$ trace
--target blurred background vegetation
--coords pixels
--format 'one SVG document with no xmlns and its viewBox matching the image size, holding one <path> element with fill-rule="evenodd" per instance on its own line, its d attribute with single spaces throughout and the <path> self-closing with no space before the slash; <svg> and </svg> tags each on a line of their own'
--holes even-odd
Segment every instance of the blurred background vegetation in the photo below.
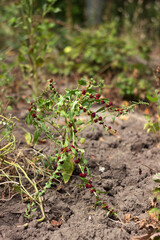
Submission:
<svg viewBox="0 0 160 240">
<path fill-rule="evenodd" d="M 48 78 L 56 77 L 58 83 L 66 86 L 71 85 L 81 77 L 89 78 L 93 77 L 97 80 L 104 79 L 106 88 L 113 92 L 116 90 L 117 94 L 123 99 L 146 99 L 146 95 L 152 90 L 156 83 L 153 77 L 153 72 L 154 66 L 158 65 L 160 60 L 158 53 L 160 50 L 160 0 L 127 0 L 125 1 L 119 0 L 114 1 L 108 0 L 12 0 L 1 0 L 0 17 L 0 58 L 1 62 L 0 69 L 0 107 L 3 112 L 9 101 L 14 102 L 21 97 L 26 98 L 27 94 L 37 96 L 40 90 Z"/>
</svg>

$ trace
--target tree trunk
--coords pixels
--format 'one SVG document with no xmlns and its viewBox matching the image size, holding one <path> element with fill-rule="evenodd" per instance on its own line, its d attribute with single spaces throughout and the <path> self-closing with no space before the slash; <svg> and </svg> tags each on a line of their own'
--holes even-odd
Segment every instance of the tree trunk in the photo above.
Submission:
<svg viewBox="0 0 160 240">
<path fill-rule="evenodd" d="M 85 5 L 86 5 L 85 9 L 86 8 L 85 12 L 86 16 L 87 22 L 88 25 L 93 26 L 101 23 L 102 19 L 103 13 L 104 0 L 86 0 Z"/>
</svg>

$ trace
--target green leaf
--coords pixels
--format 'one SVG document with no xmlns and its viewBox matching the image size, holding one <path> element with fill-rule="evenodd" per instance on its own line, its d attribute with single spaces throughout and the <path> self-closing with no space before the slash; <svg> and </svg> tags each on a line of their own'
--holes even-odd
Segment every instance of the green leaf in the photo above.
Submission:
<svg viewBox="0 0 160 240">
<path fill-rule="evenodd" d="M 38 129 L 34 132 L 33 139 L 34 144 L 36 144 L 41 134 L 41 130 L 39 129 Z"/>
<path fill-rule="evenodd" d="M 158 97 L 157 96 L 153 96 L 153 97 L 149 95 L 147 95 L 148 100 L 151 102 L 157 102 L 158 101 Z"/>
<path fill-rule="evenodd" d="M 158 173 L 153 176 L 153 180 L 158 183 L 160 183 L 160 173 Z"/>
<path fill-rule="evenodd" d="M 91 178 L 91 174 L 89 168 L 86 166 L 88 176 L 90 176 Z M 87 161 L 86 158 L 85 160 Z"/>
<path fill-rule="evenodd" d="M 102 111 L 106 109 L 105 108 L 104 106 L 100 108 L 95 112 L 97 113 Z"/>
<path fill-rule="evenodd" d="M 37 208 L 34 208 L 30 211 L 33 212 L 37 210 Z"/>
<path fill-rule="evenodd" d="M 156 187 L 153 191 L 154 194 L 160 193 L 160 187 Z"/>
<path fill-rule="evenodd" d="M 84 86 L 88 85 L 87 84 L 86 80 L 82 79 L 80 79 L 79 81 L 78 79 L 78 84 Z"/>
<path fill-rule="evenodd" d="M 83 157 L 81 158 L 84 164 L 86 165 L 88 161 L 86 161 L 88 160 Z"/>
<path fill-rule="evenodd" d="M 115 123 L 115 116 L 113 116 L 112 119 L 113 123 Z"/>
<path fill-rule="evenodd" d="M 32 139 L 32 137 L 30 133 L 28 131 L 25 135 L 25 139 L 28 145 L 31 145 Z"/>
<path fill-rule="evenodd" d="M 62 174 L 64 182 L 65 183 L 67 183 L 70 179 L 70 178 L 72 175 L 74 169 L 74 165 L 73 160 L 74 157 L 69 155 L 66 155 L 64 161 L 64 163 L 62 165 Z"/>
<path fill-rule="evenodd" d="M 22 191 L 20 186 L 18 185 L 14 185 L 14 189 L 19 193 L 23 192 Z"/>
<path fill-rule="evenodd" d="M 76 125 L 81 125 L 85 123 L 81 120 L 79 118 L 76 122 Z"/>
<path fill-rule="evenodd" d="M 29 125 L 31 124 L 33 119 L 30 113 L 26 116 L 25 122 Z"/>
<path fill-rule="evenodd" d="M 81 138 L 80 141 L 81 144 L 84 144 L 85 142 L 85 138 Z"/>
<path fill-rule="evenodd" d="M 72 107 L 71 108 L 72 112 L 74 110 L 76 105 L 78 102 L 79 101 L 74 101 Z"/>
<path fill-rule="evenodd" d="M 160 210 L 159 208 L 152 208 L 148 210 L 148 213 L 150 217 L 154 218 L 156 218 L 154 217 L 159 218 Z"/>
<path fill-rule="evenodd" d="M 52 187 L 51 186 L 51 182 L 47 182 L 45 187 L 48 188 Z"/>
<path fill-rule="evenodd" d="M 68 115 L 67 114 L 64 110 L 61 110 L 61 116 L 65 118 L 67 118 Z"/>
</svg>

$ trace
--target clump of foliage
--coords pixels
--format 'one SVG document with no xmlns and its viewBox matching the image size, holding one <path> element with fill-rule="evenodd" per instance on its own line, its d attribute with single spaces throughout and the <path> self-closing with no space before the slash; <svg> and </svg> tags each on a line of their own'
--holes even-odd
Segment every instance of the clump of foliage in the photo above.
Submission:
<svg viewBox="0 0 160 240">
<path fill-rule="evenodd" d="M 54 74 L 61 74 L 67 76 L 73 74 L 78 74 L 82 76 L 86 75 L 85 76 L 97 78 L 107 73 L 111 76 L 112 86 L 116 87 L 120 89 L 120 93 L 122 97 L 128 97 L 136 96 L 136 98 L 140 98 L 145 99 L 146 92 L 150 90 L 151 84 L 149 80 L 150 70 L 147 64 L 148 58 L 149 48 L 142 47 L 141 43 L 138 43 L 132 39 L 126 39 L 118 33 L 118 25 L 115 21 L 110 23 L 105 23 L 94 29 L 82 29 L 79 33 L 73 34 L 73 38 L 66 39 L 66 46 L 58 49 L 57 54 L 52 56 L 53 62 L 48 64 L 50 73 L 51 72 Z"/>
<path fill-rule="evenodd" d="M 117 30 L 117 26 L 116 22 L 113 22 L 109 24 L 104 24 L 95 29 L 85 29 L 81 31 L 72 38 L 68 40 L 68 44 L 63 50 L 58 58 L 56 55 L 55 69 L 53 69 L 53 73 L 61 73 L 67 75 L 72 72 L 76 72 L 86 74 L 90 76 L 97 74 L 104 73 L 107 69 L 114 70 L 126 71 L 130 70 L 131 66 L 128 58 L 139 54 L 136 47 L 134 42 L 130 43 L 124 40 L 124 38 L 118 35 Z M 134 68 L 133 64 L 132 71 Z"/>
<path fill-rule="evenodd" d="M 57 38 L 53 32 L 55 25 L 56 24 L 45 16 L 50 13 L 55 13 L 59 11 L 59 8 L 55 8 L 54 5 L 56 1 L 47 0 L 43 2 L 41 1 L 39 2 L 35 0 L 30 1 L 26 0 L 22 0 L 16 4 L 17 12 L 18 10 L 17 16 L 12 16 L 12 26 L 16 29 L 17 33 L 18 45 L 18 57 L 19 63 L 23 73 L 23 75 L 26 80 L 29 78 L 31 79 L 31 84 L 34 96 L 37 96 L 39 91 L 40 75 L 40 68 L 45 67 L 48 58 L 48 54 L 52 54 L 54 46 L 57 41 Z"/>
<path fill-rule="evenodd" d="M 157 80 L 157 85 L 158 85 L 157 89 L 153 92 L 152 91 L 152 95 L 147 95 L 148 100 L 153 104 L 157 105 L 156 106 L 157 112 L 154 117 L 155 118 L 151 117 L 153 116 L 147 115 L 146 114 L 147 122 L 144 127 L 144 129 L 147 129 L 147 132 L 156 133 L 160 133 L 160 66 L 157 66 L 155 73 L 155 77 Z"/>
</svg>

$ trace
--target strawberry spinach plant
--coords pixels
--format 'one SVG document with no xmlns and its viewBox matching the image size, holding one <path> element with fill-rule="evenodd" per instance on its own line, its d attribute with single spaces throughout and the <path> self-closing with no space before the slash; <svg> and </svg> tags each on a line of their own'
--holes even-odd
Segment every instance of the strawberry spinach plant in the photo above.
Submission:
<svg viewBox="0 0 160 240">
<path fill-rule="evenodd" d="M 96 199 L 96 205 L 101 203 L 102 207 L 107 209 L 108 214 L 114 213 L 113 209 L 109 208 L 106 202 L 102 201 L 99 196 L 101 191 L 96 190 L 92 182 L 89 168 L 87 166 L 88 161 L 85 157 L 85 151 L 83 148 L 83 144 L 85 144 L 85 139 L 80 136 L 81 132 L 90 125 L 99 124 L 107 133 L 116 134 L 116 130 L 105 123 L 105 118 L 113 114 L 113 119 L 123 114 L 127 114 L 128 111 L 132 111 L 136 103 L 134 103 L 130 106 L 124 107 L 120 109 L 114 106 L 112 102 L 108 99 L 101 96 L 103 83 L 101 81 L 98 85 L 92 78 L 89 82 L 84 79 L 79 80 L 77 88 L 69 90 L 70 89 L 65 89 L 65 94 L 60 94 L 56 89 L 55 83 L 53 79 L 49 79 L 49 85 L 35 101 L 30 103 L 28 110 L 29 111 L 26 119 L 27 124 L 35 126 L 35 131 L 33 135 L 33 143 L 36 144 L 42 132 L 45 139 L 48 138 L 55 143 L 56 147 L 55 152 L 52 156 L 49 156 L 48 161 L 45 165 L 48 169 L 50 176 L 49 180 L 46 182 L 45 186 L 42 190 L 41 194 L 45 193 L 46 189 L 60 181 L 62 176 L 64 183 L 67 183 L 72 175 L 75 167 L 79 167 L 80 171 L 79 175 L 82 181 L 82 186 L 90 190 L 90 193 L 95 195 Z M 93 110 L 95 104 L 99 106 L 97 111 Z M 107 111 L 107 115 L 103 114 Z"/>
</svg>

